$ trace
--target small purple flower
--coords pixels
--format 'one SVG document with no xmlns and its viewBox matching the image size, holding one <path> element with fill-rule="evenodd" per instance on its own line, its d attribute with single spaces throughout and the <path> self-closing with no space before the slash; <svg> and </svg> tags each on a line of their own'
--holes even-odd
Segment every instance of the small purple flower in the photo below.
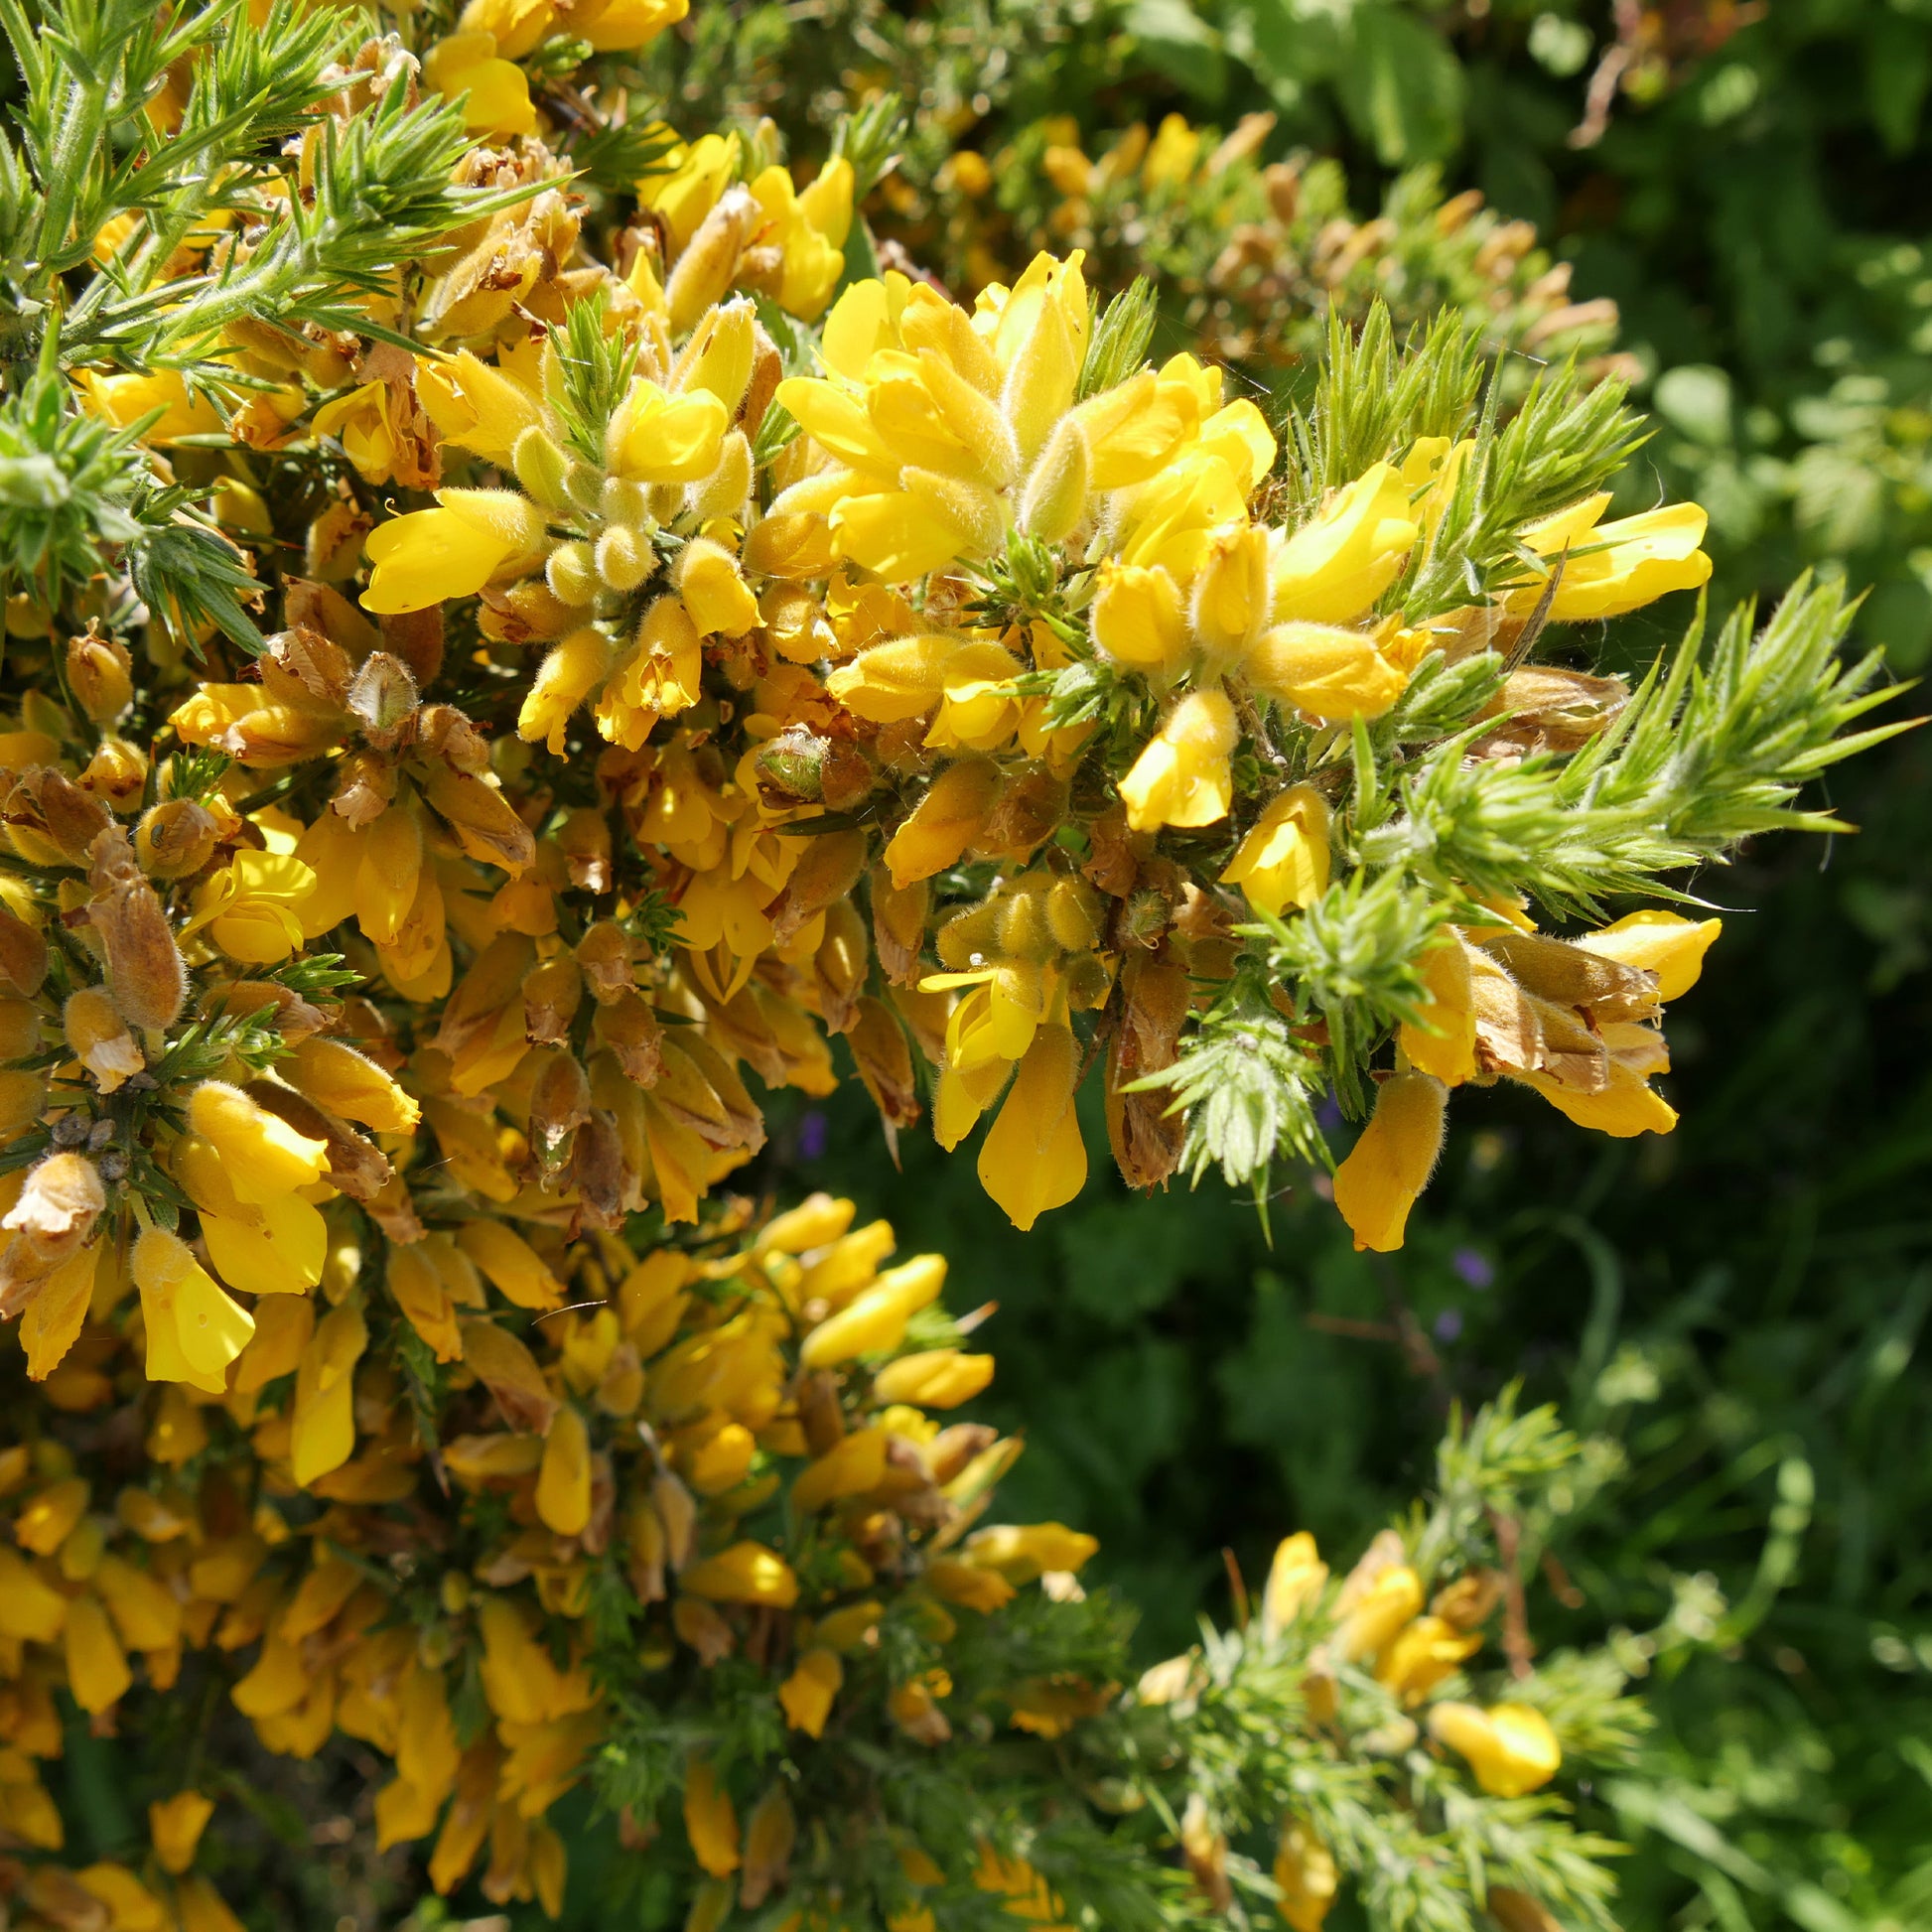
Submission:
<svg viewBox="0 0 1932 1932">
<path fill-rule="evenodd" d="M 1439 1313 L 1433 1324 L 1433 1331 L 1437 1340 L 1445 1344 L 1453 1343 L 1461 1334 L 1464 1323 L 1461 1311 L 1455 1309 L 1448 1309 Z"/>
<path fill-rule="evenodd" d="M 1333 1131 L 1342 1124 L 1343 1117 L 1339 1102 L 1331 1089 L 1318 1107 L 1315 1114 L 1315 1124 L 1324 1133 Z"/>
<path fill-rule="evenodd" d="M 1479 1252 L 1471 1248 L 1462 1247 L 1455 1250 L 1451 1258 L 1451 1266 L 1460 1279 L 1471 1288 L 1478 1291 L 1487 1290 L 1493 1283 L 1496 1274 L 1493 1264 Z"/>
<path fill-rule="evenodd" d="M 813 1162 L 823 1158 L 829 1143 L 829 1127 L 827 1117 L 822 1110 L 812 1109 L 804 1114 L 799 1123 L 797 1135 L 797 1156 L 800 1161 Z"/>
</svg>

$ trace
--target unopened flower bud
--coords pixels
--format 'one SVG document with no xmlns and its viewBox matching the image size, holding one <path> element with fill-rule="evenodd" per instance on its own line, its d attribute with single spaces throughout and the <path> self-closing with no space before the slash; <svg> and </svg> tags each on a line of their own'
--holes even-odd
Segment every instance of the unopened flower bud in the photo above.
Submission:
<svg viewBox="0 0 1932 1932">
<path fill-rule="evenodd" d="M 572 540 L 559 546 L 549 554 L 545 567 L 545 578 L 550 590 L 562 604 L 568 607 L 583 607 L 592 604 L 601 586 L 597 564 L 591 545 L 581 540 Z"/>
<path fill-rule="evenodd" d="M 1085 509 L 1091 470 L 1090 455 L 1086 436 L 1075 416 L 1062 418 L 1034 467 L 1022 498 L 1019 523 L 1025 534 L 1050 544 L 1062 541 L 1076 528 Z"/>
<path fill-rule="evenodd" d="M 161 900 L 140 871 L 124 832 L 116 825 L 101 833 L 91 847 L 89 920 L 99 935 L 107 958 L 109 988 L 117 1009 L 131 1027 L 163 1030 L 178 1016 L 187 994 L 186 968 Z"/>
<path fill-rule="evenodd" d="M 651 485 L 630 478 L 611 476 L 604 479 L 599 494 L 599 513 L 608 522 L 624 524 L 640 534 L 648 534 L 654 526 L 650 513 Z"/>
<path fill-rule="evenodd" d="M 143 815 L 136 832 L 135 851 L 143 870 L 157 878 L 170 881 L 191 876 L 200 870 L 212 855 L 220 827 L 214 817 L 201 802 L 179 797 L 159 803 Z"/>
<path fill-rule="evenodd" d="M 598 578 L 606 589 L 621 594 L 634 590 L 650 575 L 656 560 L 652 546 L 625 524 L 614 523 L 606 527 L 596 541 L 594 556 Z"/>
<path fill-rule="evenodd" d="M 93 723 L 106 726 L 119 717 L 132 701 L 131 659 L 125 646 L 118 639 L 91 633 L 71 638 L 68 647 L 66 669 L 69 687 Z"/>
<path fill-rule="evenodd" d="M 516 437 L 512 462 L 517 481 L 529 495 L 549 510 L 563 511 L 571 507 L 567 486 L 571 462 L 551 436 L 539 424 L 529 424 Z"/>
</svg>

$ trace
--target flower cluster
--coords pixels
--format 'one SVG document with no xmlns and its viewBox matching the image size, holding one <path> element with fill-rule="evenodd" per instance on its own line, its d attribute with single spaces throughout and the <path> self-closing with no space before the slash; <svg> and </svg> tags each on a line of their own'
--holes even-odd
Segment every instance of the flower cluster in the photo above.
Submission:
<svg viewBox="0 0 1932 1932">
<path fill-rule="evenodd" d="M 63 1817 L 37 1767 L 62 1747 L 57 1691 L 105 1730 L 127 1698 L 205 1683 L 272 1754 L 306 1760 L 345 1733 L 394 1763 L 373 1811 L 381 1844 L 425 1843 L 431 1883 L 559 1911 L 567 1859 L 550 1807 L 592 1774 L 637 1849 L 659 1834 L 696 1927 L 769 1907 L 785 1925 L 953 1923 L 946 1886 L 1033 1918 L 1167 1924 L 1156 1819 L 1110 1825 L 1099 1798 L 1192 1762 L 1160 1699 L 1121 1700 L 1121 1636 L 1073 1578 L 1093 1546 L 1074 1530 L 982 1521 L 1019 1440 L 937 1417 L 983 1392 L 993 1367 L 938 1307 L 944 1268 L 823 1197 L 769 1221 L 713 1191 L 760 1154 L 769 1092 L 829 1093 L 847 1052 L 892 1136 L 929 1113 L 1020 1226 L 1073 1197 L 1088 1174 L 1075 1098 L 1093 1067 L 1127 1178 L 1332 1164 L 1314 1109 L 1325 1088 L 1366 1122 L 1331 1188 L 1359 1243 L 1395 1247 L 1439 1148 L 1448 1091 L 1508 1077 L 1603 1132 L 1667 1131 L 1660 1009 L 1691 985 L 1716 921 L 1602 904 L 1779 822 L 1872 698 L 1828 591 L 1628 685 L 1531 652 L 1706 579 L 1699 510 L 1613 511 L 1611 484 L 1638 432 L 1615 387 L 1564 366 L 1504 409 L 1478 342 L 1454 321 L 1398 347 L 1385 310 L 1333 335 L 1309 407 L 1274 420 L 1193 352 L 1152 362 L 1146 289 L 1091 296 L 1081 251 L 1039 257 L 966 307 L 880 257 L 857 207 L 880 176 L 879 125 L 851 126 L 808 181 L 783 165 L 770 129 L 684 140 L 570 81 L 586 52 L 629 53 L 681 13 L 675 0 L 474 5 L 432 46 L 286 6 L 169 15 L 111 0 L 17 48 L 40 132 L 0 214 L 15 321 L 0 338 L 6 657 L 0 737 L 0 1313 L 21 1345 L 22 1429 L 0 1459 L 17 1549 L 0 1556 L 0 1881 L 50 1924 L 220 1932 L 230 1919 L 195 1856 L 207 1801 L 181 1790 L 155 1812 L 152 1865 L 61 1865 Z M 1553 1735 L 1513 1701 L 1432 1703 L 1429 1746 L 1403 1710 L 1463 1662 L 1481 1620 L 1463 1535 L 1268 1613 L 1174 1708 L 1302 1710 L 1324 1763 L 1397 1747 L 1421 1798 L 1364 1769 L 1386 1812 L 1446 1805 L 1448 1750 L 1501 1803 L 1555 1770 Z M 1294 1823 L 1280 1897 L 1318 1900 L 1323 1857 L 1364 1873 L 1402 1863 L 1357 1810 Z M 1202 1786 L 1184 1838 L 1200 1896 L 1223 1902 L 1215 1834 L 1256 1816 Z M 1595 1914 L 1591 1885 L 1527 1850 L 1495 1857 Z M 1456 1782 L 1453 1831 L 1517 1829 Z M 1252 1772 L 1277 1823 L 1298 1772 L 1272 1758 Z M 1465 1924 L 1482 1877 L 1454 1881 L 1434 1923 Z"/>
<path fill-rule="evenodd" d="M 1502 219 L 1473 189 L 1446 199 L 1435 169 L 1415 169 L 1392 184 L 1380 212 L 1365 220 L 1350 212 L 1342 168 L 1328 159 L 1261 160 L 1275 117 L 1254 113 L 1224 136 L 1170 114 L 1154 130 L 1137 122 L 1090 157 L 1070 115 L 1025 126 L 994 153 L 956 149 L 927 184 L 894 176 L 882 188 L 883 219 L 957 286 L 974 288 L 1009 278 L 1036 245 L 1084 249 L 1095 279 L 1118 287 L 1142 272 L 1156 277 L 1165 307 L 1204 358 L 1231 365 L 1264 388 L 1292 391 L 1304 385 L 1318 361 L 1330 309 L 1358 324 L 1377 300 L 1418 318 L 1452 309 L 1480 333 L 1492 355 L 1525 358 L 1502 369 L 1504 383 L 1519 390 L 1533 361 L 1576 352 L 1593 375 L 1627 374 L 1627 360 L 1611 352 L 1618 317 L 1613 301 L 1572 299 L 1569 264 L 1553 261 L 1528 222 Z"/>
</svg>

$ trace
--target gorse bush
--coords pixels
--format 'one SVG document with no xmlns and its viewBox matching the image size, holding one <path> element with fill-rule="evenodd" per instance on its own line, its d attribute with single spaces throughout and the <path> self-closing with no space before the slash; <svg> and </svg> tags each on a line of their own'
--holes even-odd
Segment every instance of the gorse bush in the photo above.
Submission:
<svg viewBox="0 0 1932 1932">
<path fill-rule="evenodd" d="M 1608 1655 L 1532 1656 L 1523 1587 L 1555 1523 L 1615 1459 L 1506 1398 L 1449 1433 L 1435 1493 L 1333 1582 L 1307 1535 L 1288 1538 L 1231 1630 L 1136 1681 L 1123 1611 L 1076 1581 L 1094 1545 L 1077 1527 L 987 1520 L 1019 1440 L 933 1416 L 973 1401 L 994 1369 L 938 1301 L 946 1268 L 823 1195 L 776 1216 L 722 1188 L 764 1145 L 760 1089 L 829 1094 L 844 1051 L 893 1137 L 929 1113 L 948 1148 L 986 1119 L 979 1177 L 1020 1228 L 1073 1197 L 1088 1172 L 1074 1096 L 1093 1067 L 1127 1181 L 1327 1167 L 1322 1095 L 1361 1125 L 1329 1190 L 1358 1248 L 1399 1248 L 1455 1087 L 1509 1079 L 1611 1137 L 1669 1132 L 1661 1009 L 1691 988 L 1717 925 L 1659 905 L 1606 915 L 1755 832 L 1835 823 L 1793 802 L 1808 778 L 1895 726 L 1847 731 L 1884 696 L 1830 588 L 1703 628 L 1632 686 L 1550 657 L 1555 640 L 1709 577 L 1694 506 L 1606 519 L 1609 485 L 1643 435 L 1615 380 L 1570 361 L 1516 384 L 1457 315 L 1400 338 L 1385 306 L 1331 332 L 1306 399 L 1272 420 L 1189 351 L 1148 359 L 1157 307 L 1145 284 L 1090 296 L 1081 253 L 1037 256 L 968 309 L 878 256 L 854 209 L 891 161 L 891 113 L 850 116 L 808 182 L 786 168 L 774 130 L 674 131 L 582 65 L 643 49 L 678 7 L 477 4 L 439 24 L 222 5 L 163 15 L 121 1 L 3 15 L 23 79 L 19 142 L 0 155 L 0 248 L 11 295 L 0 427 L 7 628 L 1 1289 L 18 1427 L 0 1461 L 17 1547 L 0 1558 L 0 1876 L 25 1920 L 123 1932 L 232 1920 L 207 1865 L 204 1747 L 297 1759 L 368 1746 L 376 1848 L 421 1844 L 431 1887 L 563 1911 L 569 1858 L 551 1808 L 588 1784 L 655 1920 L 779 1925 L 1189 1924 L 1270 1907 L 1307 1932 L 1345 1885 L 1388 1927 L 1608 1923 L 1606 1852 L 1546 1789 L 1566 1762 L 1619 1756 L 1638 1728 Z M 43 1763 L 173 1699 L 201 1711 L 187 1761 L 148 1764 L 150 1843 L 77 1863 Z"/>
</svg>

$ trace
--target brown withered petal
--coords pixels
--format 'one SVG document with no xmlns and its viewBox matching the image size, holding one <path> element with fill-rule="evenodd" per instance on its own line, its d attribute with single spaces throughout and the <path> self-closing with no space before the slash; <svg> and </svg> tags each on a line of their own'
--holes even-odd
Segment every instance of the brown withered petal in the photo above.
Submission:
<svg viewBox="0 0 1932 1932">
<path fill-rule="evenodd" d="M 977 842 L 979 849 L 1016 859 L 1026 859 L 1066 820 L 1070 796 L 1067 780 L 1044 763 L 1035 762 L 1007 782 Z"/>
<path fill-rule="evenodd" d="M 1132 1092 L 1125 1090 L 1145 1075 L 1173 1065 L 1179 1034 L 1188 1010 L 1189 984 L 1184 970 L 1169 954 L 1129 954 L 1121 971 L 1121 1018 L 1108 1043 L 1104 1103 L 1110 1142 L 1120 1172 L 1130 1185 L 1145 1188 L 1163 1183 L 1177 1169 L 1184 1140 L 1184 1121 L 1171 1112 L 1172 1096 L 1163 1090 Z"/>
<path fill-rule="evenodd" d="M 1622 678 L 1598 676 L 1555 666 L 1527 665 L 1513 671 L 1480 716 L 1508 719 L 1473 747 L 1471 756 L 1487 758 L 1575 752 L 1613 721 L 1628 702 L 1628 686 Z"/>
<path fill-rule="evenodd" d="M 1483 939 L 1484 949 L 1502 961 L 1519 984 L 1542 999 L 1586 1012 L 1596 1025 L 1653 1019 L 1660 1010 L 1655 972 L 1625 965 L 1558 939 L 1539 934 L 1512 932 Z"/>
<path fill-rule="evenodd" d="M 378 819 L 394 800 L 396 788 L 396 772 L 391 764 L 367 753 L 358 752 L 343 759 L 330 807 L 351 827 L 359 831 Z"/>
<path fill-rule="evenodd" d="M 622 1228 L 637 1177 L 625 1163 L 622 1144 L 613 1114 L 594 1108 L 575 1133 L 566 1179 L 579 1195 L 578 1225 L 611 1232 Z"/>
<path fill-rule="evenodd" d="M 306 1137 L 325 1143 L 328 1179 L 345 1194 L 365 1204 L 373 1201 L 395 1176 L 392 1165 L 372 1140 L 290 1088 L 269 1080 L 252 1080 L 244 1087 L 250 1098 Z"/>
<path fill-rule="evenodd" d="M 848 1032 L 855 1016 L 857 994 L 866 981 L 870 954 L 866 925 L 849 897 L 825 908 L 825 935 L 813 957 L 811 972 L 817 996 L 819 1014 L 828 1032 L 842 1034 Z"/>
<path fill-rule="evenodd" d="M 594 999 L 602 1006 L 612 1003 L 633 988 L 635 970 L 630 939 L 614 920 L 603 920 L 591 925 L 575 949 L 575 956 Z"/>
<path fill-rule="evenodd" d="M 498 790 L 476 775 L 441 765 L 433 767 L 424 790 L 429 803 L 450 825 L 467 855 L 518 877 L 536 862 L 535 837 Z"/>
<path fill-rule="evenodd" d="M 277 982 L 255 980 L 224 983 L 207 988 L 199 1002 L 199 1010 L 206 1019 L 224 1014 L 271 1014 L 273 1027 L 289 1042 L 308 1037 L 328 1027 L 333 1016 Z"/>
<path fill-rule="evenodd" d="M 540 963 L 526 978 L 523 987 L 526 1037 L 532 1044 L 561 1045 L 568 1044 L 570 1025 L 580 1003 L 583 990 L 583 976 L 575 960 L 566 953 Z"/>
<path fill-rule="evenodd" d="M 852 892 L 866 868 L 868 840 L 863 832 L 848 829 L 811 838 L 779 897 L 770 909 L 775 944 L 782 946 L 815 914 Z"/>
<path fill-rule="evenodd" d="M 33 766 L 20 773 L 0 812 L 0 819 L 11 831 L 44 840 L 56 849 L 64 863 L 84 867 L 92 841 L 113 821 L 107 804 L 77 786 L 52 766 Z"/>
<path fill-rule="evenodd" d="M 457 770 L 480 776 L 487 772 L 489 745 L 464 712 L 449 704 L 436 703 L 423 706 L 417 715 L 414 744 L 423 757 L 438 759 Z"/>
<path fill-rule="evenodd" d="M 553 1050 L 546 1052 L 531 1088 L 529 1121 L 532 1142 L 545 1166 L 556 1166 L 567 1157 L 573 1136 L 591 1117 L 589 1080 L 581 1063 L 569 1052 Z"/>
<path fill-rule="evenodd" d="M 345 709 L 355 673 L 348 649 L 322 631 L 299 623 L 267 639 L 262 660 L 265 681 L 271 668 L 292 687 L 285 695 L 299 697 L 314 707 L 331 710 Z"/>
<path fill-rule="evenodd" d="M 100 833 L 89 848 L 89 880 L 94 896 L 85 908 L 87 918 L 101 936 L 107 959 L 109 991 L 119 1014 L 132 1027 L 161 1030 L 173 1023 L 186 1000 L 188 985 L 186 967 L 159 897 L 140 871 L 124 830 L 115 824 Z"/>
<path fill-rule="evenodd" d="M 186 878 L 197 872 L 211 858 L 219 835 L 219 825 L 213 814 L 198 801 L 180 798 L 159 801 L 140 820 L 137 837 L 138 849 L 150 873 L 165 880 Z"/>
<path fill-rule="evenodd" d="M 345 686 L 348 661 L 358 660 L 381 644 L 381 632 L 345 596 L 330 584 L 299 578 L 287 582 L 284 594 L 284 620 L 290 629 L 320 634 L 345 653 Z M 368 522 L 349 505 L 342 505 L 345 524 L 358 546 Z M 320 529 L 333 512 L 327 512 L 314 529 Z"/>
<path fill-rule="evenodd" d="M 897 986 L 913 986 L 924 970 L 920 958 L 929 906 L 929 882 L 921 880 L 901 890 L 894 888 L 889 871 L 882 865 L 873 867 L 870 878 L 874 948 L 888 981 Z"/>
<path fill-rule="evenodd" d="M 610 892 L 615 884 L 612 866 L 613 845 L 609 821 L 603 813 L 583 807 L 570 812 L 554 836 L 563 853 L 571 886 L 599 895 Z"/>
<path fill-rule="evenodd" d="M 528 1347 L 517 1337 L 493 1321 L 468 1317 L 461 1322 L 465 1363 L 488 1389 L 509 1429 L 546 1434 L 560 1405 Z"/>
<path fill-rule="evenodd" d="M 58 1263 L 84 1246 L 107 1202 L 96 1164 L 78 1153 L 61 1152 L 48 1156 L 29 1172 L 19 1198 L 0 1224 L 24 1237 L 43 1255 Z"/>
<path fill-rule="evenodd" d="M 856 1017 L 846 1035 L 862 1080 L 873 1099 L 890 1134 L 917 1122 L 922 1110 L 914 1083 L 911 1056 L 904 1030 L 890 1008 L 878 998 L 868 995 L 856 1002 Z"/>
<path fill-rule="evenodd" d="M 10 992 L 29 998 L 39 991 L 48 970 L 48 946 L 44 935 L 4 906 L 0 906 L 0 981 Z"/>
<path fill-rule="evenodd" d="M 626 986 L 597 1012 L 593 1025 L 593 1043 L 611 1050 L 626 1077 L 647 1090 L 655 1085 L 663 1070 L 663 1031 L 651 1005 L 635 988 Z"/>
<path fill-rule="evenodd" d="M 420 689 L 425 689 L 434 683 L 441 669 L 445 652 L 443 614 L 440 606 L 432 606 L 420 611 L 402 614 L 385 614 L 379 621 L 385 647 L 407 665 Z"/>
</svg>

